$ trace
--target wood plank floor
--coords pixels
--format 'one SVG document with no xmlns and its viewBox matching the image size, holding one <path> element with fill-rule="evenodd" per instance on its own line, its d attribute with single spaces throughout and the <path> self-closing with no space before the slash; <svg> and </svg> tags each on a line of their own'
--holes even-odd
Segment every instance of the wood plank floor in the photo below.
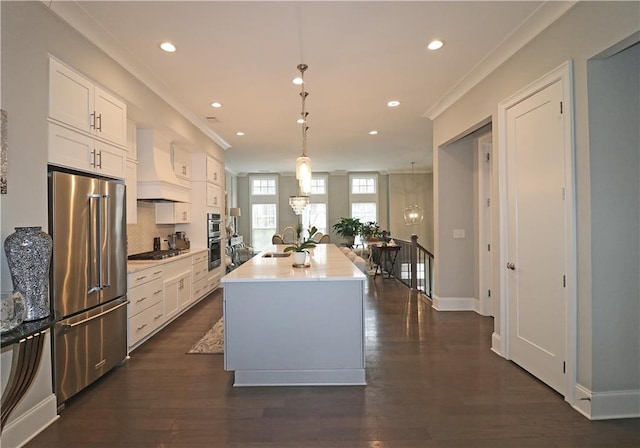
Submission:
<svg viewBox="0 0 640 448">
<path fill-rule="evenodd" d="M 367 387 L 312 387 L 232 388 L 232 373 L 223 371 L 223 355 L 186 355 L 187 350 L 222 316 L 221 290 L 212 294 L 133 353 L 130 360 L 68 402 L 59 419 L 29 443 L 28 448 L 118 447 L 143 448 L 307 448 L 532 447 L 640 447 L 640 419 L 591 422 L 569 407 L 559 395 L 513 364 L 489 351 L 494 320 L 469 312 L 437 312 L 394 280 L 370 279 L 367 288 L 366 322 Z"/>
</svg>

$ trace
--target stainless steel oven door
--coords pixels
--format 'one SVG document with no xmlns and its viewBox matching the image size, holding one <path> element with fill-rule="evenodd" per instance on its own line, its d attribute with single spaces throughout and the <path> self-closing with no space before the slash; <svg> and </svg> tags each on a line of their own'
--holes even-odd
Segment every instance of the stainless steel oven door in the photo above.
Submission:
<svg viewBox="0 0 640 448">
<path fill-rule="evenodd" d="M 211 270 L 221 265 L 221 260 L 222 252 L 221 254 L 222 247 L 221 238 L 209 238 L 208 249 L 209 254 L 208 257 L 208 269 Z"/>
</svg>

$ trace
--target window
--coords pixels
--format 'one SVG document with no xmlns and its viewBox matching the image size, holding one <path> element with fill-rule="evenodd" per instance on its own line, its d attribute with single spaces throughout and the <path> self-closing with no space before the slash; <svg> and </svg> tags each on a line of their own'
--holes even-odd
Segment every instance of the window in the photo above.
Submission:
<svg viewBox="0 0 640 448">
<path fill-rule="evenodd" d="M 326 187 L 327 179 L 324 177 L 320 178 L 314 177 L 313 179 L 312 177 L 311 188 L 311 194 L 314 195 L 326 195 Z"/>
<path fill-rule="evenodd" d="M 252 204 L 252 244 L 254 248 L 261 250 L 265 247 L 271 244 L 272 237 L 276 232 L 276 227 L 277 209 L 276 204 Z"/>
<path fill-rule="evenodd" d="M 351 194 L 377 194 L 377 176 L 359 177 L 351 177 Z"/>
<path fill-rule="evenodd" d="M 277 220 L 278 222 L 277 209 L 278 200 L 277 191 L 277 176 L 252 176 L 250 179 L 251 203 L 251 244 L 256 250 L 260 251 L 271 244 L 272 237 L 277 231 Z"/>
<path fill-rule="evenodd" d="M 303 212 L 302 217 L 303 228 L 306 230 L 313 226 L 315 226 L 318 230 L 324 234 L 328 233 L 327 224 L 327 211 L 328 195 L 327 191 L 328 181 L 328 176 L 313 176 L 311 183 L 311 191 L 310 202 Z"/>
<path fill-rule="evenodd" d="M 323 234 L 327 233 L 327 203 L 310 203 L 306 208 L 303 214 L 303 228 L 308 229 L 314 225 L 320 233 L 321 231 Z"/>
<path fill-rule="evenodd" d="M 376 174 L 352 174 L 350 177 L 350 197 L 351 217 L 359 219 L 362 223 L 371 222 L 378 222 L 378 217 L 377 213 L 378 207 L 378 203 L 377 184 L 378 178 Z M 360 244 L 360 235 L 355 238 L 355 244 Z"/>
<path fill-rule="evenodd" d="M 377 221 L 377 204 L 374 202 L 361 202 L 355 203 L 355 202 L 351 204 L 351 218 L 357 218 L 363 223 Z"/>
<path fill-rule="evenodd" d="M 252 195 L 276 195 L 276 179 L 269 179 L 253 178 L 252 181 Z"/>
</svg>

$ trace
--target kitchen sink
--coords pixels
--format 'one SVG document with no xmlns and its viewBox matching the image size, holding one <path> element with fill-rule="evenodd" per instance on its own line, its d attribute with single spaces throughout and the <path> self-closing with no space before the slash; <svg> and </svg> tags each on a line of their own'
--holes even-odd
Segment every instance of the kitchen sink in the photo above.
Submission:
<svg viewBox="0 0 640 448">
<path fill-rule="evenodd" d="M 264 254 L 261 256 L 264 258 L 280 258 L 289 257 L 291 254 L 291 252 L 268 252 Z"/>
</svg>

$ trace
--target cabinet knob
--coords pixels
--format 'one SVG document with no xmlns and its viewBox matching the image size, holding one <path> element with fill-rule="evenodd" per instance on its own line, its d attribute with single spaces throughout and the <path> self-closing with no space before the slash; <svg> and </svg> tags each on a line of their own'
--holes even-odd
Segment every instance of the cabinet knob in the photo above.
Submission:
<svg viewBox="0 0 640 448">
<path fill-rule="evenodd" d="M 508 262 L 506 266 L 507 268 L 511 270 L 515 270 L 515 264 L 511 262 Z"/>
</svg>

